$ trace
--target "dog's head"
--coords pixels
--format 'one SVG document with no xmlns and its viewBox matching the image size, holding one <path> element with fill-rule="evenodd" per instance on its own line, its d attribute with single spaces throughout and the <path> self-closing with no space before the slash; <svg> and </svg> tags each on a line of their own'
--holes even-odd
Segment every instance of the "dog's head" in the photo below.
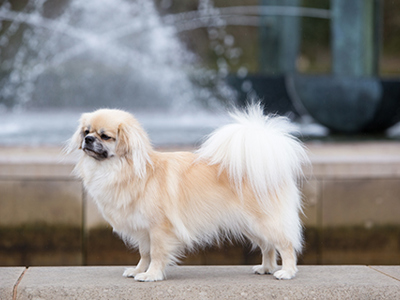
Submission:
<svg viewBox="0 0 400 300">
<path fill-rule="evenodd" d="M 124 158 L 132 161 L 137 174 L 140 177 L 144 176 L 146 168 L 146 164 L 150 162 L 149 154 L 151 150 L 151 146 L 147 135 L 133 116 L 125 111 L 113 109 L 101 109 L 91 113 L 86 113 L 81 116 L 80 123 L 78 129 L 70 140 L 67 151 L 70 152 L 76 149 L 80 149 L 84 151 L 85 155 L 100 162 L 116 158 Z"/>
</svg>

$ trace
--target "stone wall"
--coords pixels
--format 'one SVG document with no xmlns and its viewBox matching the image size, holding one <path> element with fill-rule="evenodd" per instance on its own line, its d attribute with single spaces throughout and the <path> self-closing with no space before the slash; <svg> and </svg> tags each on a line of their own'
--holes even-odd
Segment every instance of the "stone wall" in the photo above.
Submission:
<svg viewBox="0 0 400 300">
<path fill-rule="evenodd" d="M 305 171 L 308 179 L 303 186 L 304 200 L 305 248 L 299 260 L 299 264 L 400 264 L 400 146 L 396 143 L 359 143 L 355 144 L 308 144 L 313 168 Z M 63 159 L 58 148 L 6 148 L 0 150 L 0 266 L 21 265 L 85 265 L 136 264 L 139 255 L 134 251 L 127 249 L 102 218 L 93 202 L 84 191 L 82 185 L 71 173 L 76 159 L 71 156 Z M 251 251 L 250 246 L 233 243 L 214 248 L 201 249 L 195 253 L 188 254 L 182 262 L 188 264 L 221 265 L 252 264 L 260 263 L 259 251 Z"/>
</svg>

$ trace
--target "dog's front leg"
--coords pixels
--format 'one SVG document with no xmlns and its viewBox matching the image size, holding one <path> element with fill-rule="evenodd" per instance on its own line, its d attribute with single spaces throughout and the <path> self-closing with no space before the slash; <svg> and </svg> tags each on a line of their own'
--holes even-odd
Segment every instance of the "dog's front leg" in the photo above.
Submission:
<svg viewBox="0 0 400 300">
<path fill-rule="evenodd" d="M 135 277 L 137 274 L 145 272 L 148 268 L 150 263 L 150 237 L 148 232 L 143 232 L 138 239 L 139 239 L 139 246 L 140 260 L 136 267 L 134 268 L 127 268 L 123 274 L 124 277 Z"/>
<path fill-rule="evenodd" d="M 163 280 L 165 276 L 164 272 L 166 267 L 170 261 L 174 256 L 176 249 L 179 244 L 177 239 L 173 233 L 164 227 L 154 229 L 150 233 L 150 257 L 151 261 L 149 267 L 146 272 L 135 275 L 135 280 L 140 281 L 156 281 Z"/>
</svg>

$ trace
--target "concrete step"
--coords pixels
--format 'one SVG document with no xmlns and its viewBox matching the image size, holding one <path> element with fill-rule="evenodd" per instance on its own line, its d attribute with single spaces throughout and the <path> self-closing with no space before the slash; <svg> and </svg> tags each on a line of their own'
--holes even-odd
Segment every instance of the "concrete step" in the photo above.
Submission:
<svg viewBox="0 0 400 300">
<path fill-rule="evenodd" d="M 270 275 L 254 275 L 250 266 L 176 266 L 167 268 L 167 280 L 158 282 L 137 283 L 134 279 L 122 277 L 123 267 L 106 267 L 36 267 L 24 268 L 18 267 L 0 268 L 0 299 L 400 299 L 400 266 L 299 266 L 299 272 L 295 279 L 280 282 Z"/>
</svg>

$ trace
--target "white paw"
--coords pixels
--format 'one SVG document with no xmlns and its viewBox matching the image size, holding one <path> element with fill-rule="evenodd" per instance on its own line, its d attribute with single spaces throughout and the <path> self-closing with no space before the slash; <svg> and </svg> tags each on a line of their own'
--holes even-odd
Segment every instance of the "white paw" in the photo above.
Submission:
<svg viewBox="0 0 400 300">
<path fill-rule="evenodd" d="M 277 267 L 265 267 L 262 265 L 257 265 L 253 267 L 253 271 L 254 273 L 263 275 L 264 274 L 273 274 Z"/>
<path fill-rule="evenodd" d="M 164 279 L 163 273 L 161 272 L 157 272 L 156 274 L 147 272 L 143 273 L 140 273 L 136 275 L 134 279 L 137 281 L 145 282 L 149 282 L 160 281 Z"/>
<path fill-rule="evenodd" d="M 265 271 L 263 266 L 261 265 L 255 265 L 257 266 L 253 266 L 253 268 L 252 268 L 254 273 L 262 275 L 263 274 L 265 274 Z"/>
<path fill-rule="evenodd" d="M 282 279 L 293 279 L 291 278 L 295 277 L 296 271 L 288 270 L 282 270 L 284 269 L 277 271 L 274 273 L 274 277 L 277 279 L 281 280 Z"/>
<path fill-rule="evenodd" d="M 137 270 L 137 268 L 128 268 L 124 271 L 123 276 L 126 277 L 135 277 L 139 272 L 140 274 L 140 270 Z"/>
</svg>

